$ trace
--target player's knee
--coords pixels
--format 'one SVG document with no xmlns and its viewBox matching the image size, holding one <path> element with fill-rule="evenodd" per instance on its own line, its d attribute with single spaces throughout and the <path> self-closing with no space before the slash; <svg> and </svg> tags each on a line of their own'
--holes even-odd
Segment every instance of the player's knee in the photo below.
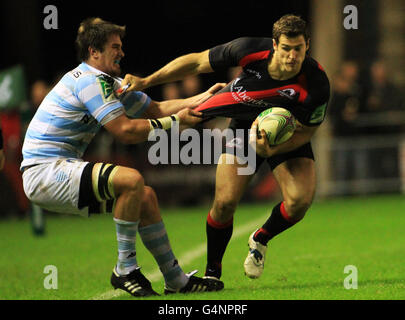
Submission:
<svg viewBox="0 0 405 320">
<path fill-rule="evenodd" d="M 312 203 L 312 197 L 304 196 L 299 196 L 293 197 L 289 196 L 291 197 L 286 197 L 284 200 L 284 207 L 288 216 L 292 219 L 292 220 L 297 221 L 301 220 L 305 215 L 307 211 L 310 207 Z"/>
<path fill-rule="evenodd" d="M 144 191 L 144 179 L 140 173 L 136 170 L 129 170 L 126 174 L 125 182 L 124 187 L 124 192 L 137 193 L 143 193 Z"/>
<path fill-rule="evenodd" d="M 148 186 L 144 186 L 144 189 L 142 201 L 142 206 L 145 210 L 150 211 L 146 209 L 158 206 L 157 205 L 157 197 L 155 192 L 152 188 Z"/>
<path fill-rule="evenodd" d="M 217 215 L 227 219 L 232 217 L 236 209 L 238 203 L 236 201 L 228 199 L 227 200 L 219 199 L 214 200 L 214 204 L 213 208 Z"/>
</svg>

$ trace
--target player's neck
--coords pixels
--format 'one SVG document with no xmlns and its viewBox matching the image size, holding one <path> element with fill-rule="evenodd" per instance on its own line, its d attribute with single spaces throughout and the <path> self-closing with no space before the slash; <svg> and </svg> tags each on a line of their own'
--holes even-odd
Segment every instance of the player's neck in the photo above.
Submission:
<svg viewBox="0 0 405 320">
<path fill-rule="evenodd" d="M 96 69 L 97 70 L 102 72 L 108 75 L 113 76 L 110 72 L 103 67 L 103 65 L 96 60 L 93 59 L 89 59 L 83 62 L 87 63 L 86 64 Z"/>
<path fill-rule="evenodd" d="M 86 61 L 83 61 L 88 65 L 100 71 L 104 72 L 96 62 L 93 61 L 95 60 L 90 60 L 90 59 Z"/>
<path fill-rule="evenodd" d="M 284 69 L 282 65 L 276 60 L 278 59 L 273 56 L 271 60 L 268 65 L 267 69 L 269 74 L 272 79 L 281 81 L 290 79 L 297 75 L 300 72 L 290 72 Z"/>
</svg>

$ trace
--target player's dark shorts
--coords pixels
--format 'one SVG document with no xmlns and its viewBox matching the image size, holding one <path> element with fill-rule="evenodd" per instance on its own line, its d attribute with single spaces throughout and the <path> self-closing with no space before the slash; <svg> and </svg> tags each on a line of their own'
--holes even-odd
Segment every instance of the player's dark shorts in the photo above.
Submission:
<svg viewBox="0 0 405 320">
<path fill-rule="evenodd" d="M 263 162 L 267 161 L 272 171 L 280 164 L 290 159 L 302 157 L 311 159 L 315 160 L 310 141 L 308 143 L 290 152 L 285 153 L 273 156 L 269 158 L 264 158 L 256 154 L 256 173 Z M 237 136 L 236 129 L 244 129 L 243 136 L 243 141 L 234 142 L 226 141 L 224 142 L 225 146 L 224 145 L 223 149 L 225 153 L 233 154 L 237 154 L 235 148 L 243 148 L 244 155 L 248 155 L 250 151 L 251 152 L 256 152 L 252 150 L 249 151 L 248 148 L 252 149 L 249 143 L 249 138 L 248 129 L 250 129 L 253 121 L 245 120 L 233 119 L 230 124 L 229 127 L 234 133 L 235 138 Z"/>
</svg>

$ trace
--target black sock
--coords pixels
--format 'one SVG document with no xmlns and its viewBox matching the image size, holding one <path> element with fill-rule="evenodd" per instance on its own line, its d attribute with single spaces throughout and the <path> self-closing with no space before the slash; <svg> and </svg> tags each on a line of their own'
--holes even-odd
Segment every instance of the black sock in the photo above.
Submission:
<svg viewBox="0 0 405 320">
<path fill-rule="evenodd" d="M 254 236 L 254 240 L 264 245 L 267 245 L 268 241 L 272 239 L 275 236 L 289 228 L 295 224 L 288 216 L 284 208 L 283 201 L 274 207 L 270 216 L 261 228 L 256 232 Z"/>
<path fill-rule="evenodd" d="M 226 223 L 222 224 L 215 221 L 210 217 L 210 214 L 208 214 L 206 226 L 207 244 L 207 263 L 205 275 L 220 278 L 222 273 L 222 260 L 227 246 L 231 238 L 233 230 L 233 219 Z"/>
</svg>

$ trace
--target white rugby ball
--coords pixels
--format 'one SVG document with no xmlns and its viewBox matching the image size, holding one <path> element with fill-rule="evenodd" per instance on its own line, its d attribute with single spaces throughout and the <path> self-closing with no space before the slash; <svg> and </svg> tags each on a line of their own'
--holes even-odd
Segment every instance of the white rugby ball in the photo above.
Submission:
<svg viewBox="0 0 405 320">
<path fill-rule="evenodd" d="M 258 120 L 258 127 L 259 133 L 263 128 L 265 132 L 270 145 L 278 145 L 285 142 L 290 139 L 294 132 L 296 128 L 296 124 L 295 117 L 286 109 L 279 107 L 272 107 L 260 113 L 257 118 Z"/>
</svg>

